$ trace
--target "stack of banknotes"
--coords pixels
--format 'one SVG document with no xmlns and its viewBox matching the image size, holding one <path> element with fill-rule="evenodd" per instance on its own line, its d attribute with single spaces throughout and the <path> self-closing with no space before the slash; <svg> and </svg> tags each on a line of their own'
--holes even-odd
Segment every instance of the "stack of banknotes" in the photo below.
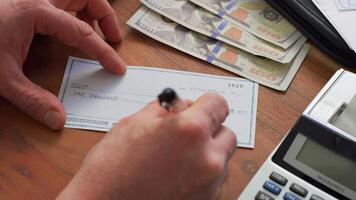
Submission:
<svg viewBox="0 0 356 200">
<path fill-rule="evenodd" d="M 284 92 L 289 86 L 310 48 L 306 43 L 306 38 L 293 26 L 264 0 L 140 0 L 143 5 L 131 18 L 128 22 L 129 25 L 141 32 L 165 44 L 217 66 L 264 85 Z"/>
</svg>

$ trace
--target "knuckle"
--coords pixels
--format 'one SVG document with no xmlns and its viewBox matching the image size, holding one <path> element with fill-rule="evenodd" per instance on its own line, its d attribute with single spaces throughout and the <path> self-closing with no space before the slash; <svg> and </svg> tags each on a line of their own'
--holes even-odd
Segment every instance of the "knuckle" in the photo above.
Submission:
<svg viewBox="0 0 356 200">
<path fill-rule="evenodd" d="M 106 15 L 111 16 L 116 16 L 116 13 L 114 9 L 110 7 L 110 10 L 109 8 L 107 12 L 108 14 Z"/>
<path fill-rule="evenodd" d="M 90 25 L 85 22 L 81 20 L 75 20 L 77 21 L 76 26 L 76 32 L 82 37 L 88 37 L 92 35 L 93 33 L 94 35 L 94 30 Z"/>
<path fill-rule="evenodd" d="M 224 159 L 221 158 L 221 156 L 215 155 L 210 155 L 206 160 L 206 166 L 209 174 L 213 176 L 219 176 L 223 173 L 225 169 L 225 164 L 226 166 Z"/>
<path fill-rule="evenodd" d="M 205 104 L 210 106 L 205 106 L 202 112 L 205 116 L 210 117 L 213 121 L 214 122 L 223 120 L 221 118 L 227 116 L 229 111 L 227 102 L 226 101 L 222 96 L 212 93 L 207 93 L 202 97 Z"/>
<path fill-rule="evenodd" d="M 19 0 L 15 1 L 11 1 L 9 5 L 11 10 L 14 10 L 16 13 L 15 17 L 19 20 L 28 22 L 37 18 L 39 18 L 43 21 L 47 17 L 45 16 L 48 12 L 48 8 L 52 5 L 46 0 Z"/>
<path fill-rule="evenodd" d="M 228 127 L 224 127 L 227 131 L 228 132 L 229 142 L 231 142 L 232 145 L 235 146 L 237 145 L 237 137 L 235 133 L 229 128 Z"/>
<path fill-rule="evenodd" d="M 79 47 L 84 44 L 82 43 L 87 39 L 93 36 L 95 33 L 94 29 L 88 24 L 85 22 L 75 18 L 72 16 L 68 16 L 66 12 L 63 11 L 63 15 L 65 14 L 69 21 L 73 22 L 70 24 L 72 30 L 70 35 L 67 35 L 65 40 L 74 47 L 81 48 Z"/>
<path fill-rule="evenodd" d="M 60 37 L 67 43 L 71 46 L 75 47 L 77 48 L 81 46 L 85 40 L 93 35 L 95 31 L 94 30 L 90 25 L 85 22 L 78 19 L 64 11 L 61 10 L 59 13 L 61 19 L 62 17 L 67 23 L 68 31 L 62 32 L 61 36 Z"/>
<path fill-rule="evenodd" d="M 220 95 L 215 95 L 213 99 L 215 102 L 215 106 L 216 104 L 218 108 L 223 111 L 226 112 L 228 111 L 228 104 L 224 97 L 223 97 Z"/>
<path fill-rule="evenodd" d="M 21 10 L 33 10 L 42 9 L 49 6 L 50 5 L 48 1 L 44 0 L 18 0 L 20 1 L 16 1 L 16 7 Z"/>
<path fill-rule="evenodd" d="M 187 135 L 187 136 L 200 138 L 207 134 L 208 128 L 208 126 L 201 120 L 195 119 L 197 120 L 186 122 L 180 123 L 182 124 L 178 130 L 183 134 Z"/>
<path fill-rule="evenodd" d="M 208 93 L 204 96 L 209 99 L 210 99 L 212 105 L 216 106 L 217 108 L 226 110 L 228 109 L 228 105 L 224 97 L 220 95 L 212 93 Z"/>
<path fill-rule="evenodd" d="M 14 103 L 19 106 L 24 112 L 36 118 L 40 118 L 41 117 L 40 108 L 45 105 L 42 103 L 42 99 L 40 94 L 35 91 L 31 90 L 25 90 L 24 92 L 20 93 L 18 99 L 17 97 L 17 102 Z"/>
<path fill-rule="evenodd" d="M 48 1 L 46 0 L 35 0 L 35 3 L 33 3 L 37 6 L 35 7 L 42 7 L 42 6 L 46 7 L 50 5 Z"/>
</svg>

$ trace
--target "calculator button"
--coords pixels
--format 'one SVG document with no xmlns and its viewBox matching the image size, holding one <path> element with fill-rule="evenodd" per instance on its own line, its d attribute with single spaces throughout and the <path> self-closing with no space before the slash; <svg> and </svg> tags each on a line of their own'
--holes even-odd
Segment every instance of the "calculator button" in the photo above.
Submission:
<svg viewBox="0 0 356 200">
<path fill-rule="evenodd" d="M 310 199 L 311 200 L 325 200 L 325 199 L 317 195 L 312 195 Z"/>
<path fill-rule="evenodd" d="M 266 193 L 262 191 L 259 191 L 255 197 L 255 200 L 273 200 L 275 199 Z"/>
<path fill-rule="evenodd" d="M 300 198 L 295 195 L 291 193 L 288 192 L 286 193 L 285 194 L 283 197 L 284 200 L 302 200 Z"/>
<path fill-rule="evenodd" d="M 264 188 L 270 192 L 274 194 L 279 195 L 281 191 L 281 188 L 277 185 L 274 183 L 270 181 L 266 181 L 263 186 L 263 188 Z"/>
<path fill-rule="evenodd" d="M 295 183 L 294 183 L 290 186 L 290 190 L 303 197 L 306 197 L 308 193 L 307 189 L 306 189 L 303 187 Z"/>
<path fill-rule="evenodd" d="M 283 186 L 285 186 L 287 184 L 288 180 L 286 178 L 279 174 L 275 172 L 272 172 L 269 178 L 275 182 Z"/>
</svg>

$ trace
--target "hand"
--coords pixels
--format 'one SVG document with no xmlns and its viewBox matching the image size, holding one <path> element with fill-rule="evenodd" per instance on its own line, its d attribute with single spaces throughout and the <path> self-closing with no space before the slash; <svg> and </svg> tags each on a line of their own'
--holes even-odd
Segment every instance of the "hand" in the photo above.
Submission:
<svg viewBox="0 0 356 200">
<path fill-rule="evenodd" d="M 232 131 L 221 125 L 228 114 L 228 108 L 224 99 L 216 95 L 209 94 L 201 97 L 185 111 L 175 114 L 170 114 L 156 103 L 150 104 L 140 112 L 132 116 L 122 120 L 89 152 L 80 169 L 69 184 L 57 199 L 98 199 L 161 200 L 208 200 L 217 198 L 221 186 L 227 173 L 227 163 L 236 147 L 236 138 Z"/>
<path fill-rule="evenodd" d="M 65 113 L 63 107 L 54 95 L 31 82 L 23 73 L 23 64 L 26 59 L 31 42 L 35 33 L 39 33 L 45 35 L 50 35 L 57 38 L 66 44 L 80 49 L 95 59 L 99 60 L 102 65 L 108 70 L 118 74 L 123 74 L 126 69 L 126 65 L 117 55 L 115 51 L 98 36 L 90 25 L 74 17 L 61 9 L 78 12 L 78 16 L 91 24 L 94 20 L 98 20 L 100 27 L 107 39 L 113 42 L 120 42 L 120 34 L 117 20 L 114 12 L 106 0 L 52 0 L 51 3 L 46 0 L 0 0 L 0 95 L 3 96 L 33 118 L 45 124 L 53 129 L 61 129 L 65 121 Z M 57 6 L 62 9 L 54 7 Z"/>
</svg>

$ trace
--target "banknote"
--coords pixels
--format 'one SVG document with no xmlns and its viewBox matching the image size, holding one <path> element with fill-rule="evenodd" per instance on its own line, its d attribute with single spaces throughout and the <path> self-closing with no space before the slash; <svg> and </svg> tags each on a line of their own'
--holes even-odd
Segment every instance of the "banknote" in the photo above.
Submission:
<svg viewBox="0 0 356 200">
<path fill-rule="evenodd" d="M 187 0 L 140 0 L 144 5 L 151 9 L 183 26 L 207 36 L 212 37 L 231 45 L 253 54 L 265 57 L 283 63 L 289 63 L 296 55 L 302 47 L 306 40 L 305 36 L 302 36 L 291 46 L 287 50 L 265 41 L 255 36 L 249 32 L 230 22 L 192 3 Z"/>
<path fill-rule="evenodd" d="M 291 63 L 283 64 L 269 59 L 258 57 L 240 50 L 217 40 L 190 30 L 170 20 L 143 6 L 129 19 L 128 24 L 139 31 L 165 44 L 222 68 L 264 85 L 278 90 L 285 91 L 287 89 L 305 57 L 309 49 L 309 45 L 305 44 Z"/>
<path fill-rule="evenodd" d="M 266 2 L 263 0 L 189 0 L 192 2 L 201 7 L 206 9 L 215 14 L 231 21 L 245 28 L 253 34 L 261 38 L 274 44 L 282 47 L 287 48 L 293 44 L 301 35 L 301 33 L 283 17 Z"/>
</svg>

